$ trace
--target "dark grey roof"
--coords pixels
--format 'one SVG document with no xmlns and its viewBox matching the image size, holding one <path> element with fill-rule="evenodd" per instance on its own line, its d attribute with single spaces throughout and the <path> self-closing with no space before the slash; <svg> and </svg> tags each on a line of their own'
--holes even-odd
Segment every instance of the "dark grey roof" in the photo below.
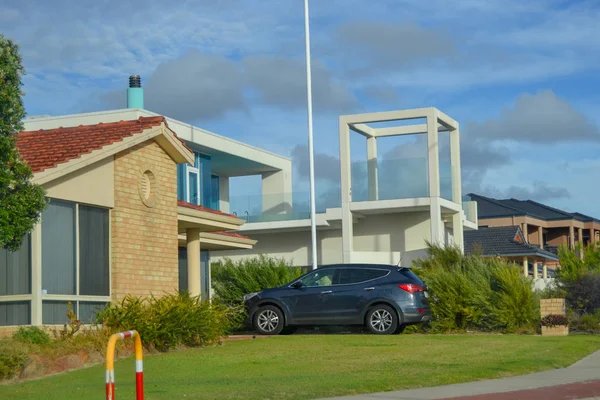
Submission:
<svg viewBox="0 0 600 400">
<path fill-rule="evenodd" d="M 555 261 L 558 261 L 558 257 L 554 254 L 526 243 L 520 227 L 516 226 L 508 226 L 506 227 L 480 228 L 476 230 L 464 232 L 464 245 L 466 254 L 470 254 L 479 253 L 484 256 L 536 256 Z"/>
<path fill-rule="evenodd" d="M 553 220 L 569 220 L 573 219 L 585 222 L 592 221 L 598 221 L 597 219 L 578 213 L 571 213 L 530 200 L 506 199 L 495 199 L 475 194 L 469 194 L 468 197 L 477 202 L 479 219 L 494 218 L 516 216 L 529 216 L 546 221 Z"/>
</svg>

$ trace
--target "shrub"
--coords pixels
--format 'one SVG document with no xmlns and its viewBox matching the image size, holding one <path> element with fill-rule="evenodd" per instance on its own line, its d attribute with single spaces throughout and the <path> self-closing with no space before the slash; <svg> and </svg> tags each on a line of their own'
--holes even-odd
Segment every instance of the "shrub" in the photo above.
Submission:
<svg viewBox="0 0 600 400">
<path fill-rule="evenodd" d="M 304 273 L 304 269 L 294 267 L 283 259 L 270 257 L 263 255 L 256 257 L 243 259 L 236 262 L 226 258 L 224 263 L 217 263 L 213 264 L 211 269 L 213 286 L 215 294 L 219 301 L 226 305 L 233 306 L 238 306 L 243 304 L 243 296 L 249 293 L 259 291 L 263 289 L 281 286 L 295 279 Z"/>
<path fill-rule="evenodd" d="M 192 297 L 187 293 L 178 293 L 157 297 L 144 298 L 128 296 L 119 303 L 110 305 L 103 311 L 98 314 L 98 319 L 113 332 L 117 332 L 134 329 L 138 331 L 146 348 L 164 351 L 180 346 L 201 346 L 214 344 L 227 334 L 234 318 L 233 312 L 225 306 L 203 302 L 197 297 Z"/>
<path fill-rule="evenodd" d="M 0 380 L 9 379 L 17 375 L 27 360 L 27 353 L 23 346 L 16 345 L 15 341 L 3 340 L 0 343 Z"/>
<path fill-rule="evenodd" d="M 40 345 L 48 344 L 51 340 L 49 334 L 39 328 L 34 326 L 30 326 L 28 327 L 21 327 L 14 333 L 13 338 L 18 341 L 25 343 Z"/>
<path fill-rule="evenodd" d="M 560 326 L 567 326 L 569 325 L 569 321 L 567 317 L 563 315 L 557 314 L 551 314 L 553 315 L 548 315 L 542 318 L 541 321 L 541 326 L 549 327 Z"/>
<path fill-rule="evenodd" d="M 434 332 L 445 332 L 473 330 L 515 332 L 532 328 L 538 321 L 537 311 L 538 307 L 537 299 L 528 280 L 520 275 L 520 268 L 500 259 L 481 257 L 477 255 L 464 256 L 458 248 L 450 246 L 444 247 L 428 245 L 429 258 L 415 261 L 416 273 L 425 281 L 431 293 L 430 305 L 432 309 L 433 320 L 430 324 L 430 330 Z"/>
</svg>

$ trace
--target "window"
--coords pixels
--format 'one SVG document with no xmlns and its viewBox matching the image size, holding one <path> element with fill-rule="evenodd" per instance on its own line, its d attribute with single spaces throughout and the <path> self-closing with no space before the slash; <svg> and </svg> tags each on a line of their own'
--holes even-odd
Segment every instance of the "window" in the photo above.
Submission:
<svg viewBox="0 0 600 400">
<path fill-rule="evenodd" d="M 5 249 L 0 248 L 0 296 L 31 294 L 31 287 L 30 236 L 26 235 L 23 240 L 21 248 L 15 252 L 11 252 Z"/>
<path fill-rule="evenodd" d="M 304 286 L 310 287 L 314 287 L 331 286 L 333 283 L 333 277 L 336 269 L 327 269 L 320 271 L 316 271 L 309 275 L 301 279 Z"/>
<path fill-rule="evenodd" d="M 110 241 L 109 222 L 109 210 L 104 208 L 89 206 L 50 198 L 49 204 L 42 216 L 42 324 L 64 324 L 67 320 L 67 306 L 70 301 L 73 310 L 80 320 L 87 319 L 84 322 L 94 319 L 96 310 L 103 307 L 110 299 L 110 274 L 109 245 Z"/>
<path fill-rule="evenodd" d="M 76 244 L 75 203 L 51 199 L 47 207 L 42 214 L 42 287 L 43 293 L 51 294 L 76 295 L 76 269 L 75 248 Z"/>
<path fill-rule="evenodd" d="M 344 268 L 340 270 L 337 279 L 338 284 L 355 284 L 372 280 L 380 278 L 385 276 L 389 274 L 389 271 L 385 270 L 377 269 L 355 268 Z"/>
<path fill-rule="evenodd" d="M 19 301 L 17 302 L 0 302 L 0 326 L 26 325 L 30 324 L 30 301 Z"/>
<path fill-rule="evenodd" d="M 95 207 L 79 205 L 79 254 L 80 260 L 79 265 L 80 269 L 79 278 L 80 282 L 79 295 L 100 296 L 110 296 L 109 271 L 109 215 L 108 210 Z"/>
<path fill-rule="evenodd" d="M 200 254 L 201 282 L 202 285 L 201 290 L 203 294 L 210 293 L 210 254 L 208 250 L 201 250 Z M 187 249 L 183 247 L 179 247 L 179 292 L 188 291 Z"/>
<path fill-rule="evenodd" d="M 219 187 L 218 176 L 211 174 L 211 157 L 194 152 L 195 158 L 194 166 L 187 164 L 180 164 L 177 169 L 178 179 L 178 200 L 182 200 L 194 204 L 199 205 L 219 210 Z"/>
</svg>

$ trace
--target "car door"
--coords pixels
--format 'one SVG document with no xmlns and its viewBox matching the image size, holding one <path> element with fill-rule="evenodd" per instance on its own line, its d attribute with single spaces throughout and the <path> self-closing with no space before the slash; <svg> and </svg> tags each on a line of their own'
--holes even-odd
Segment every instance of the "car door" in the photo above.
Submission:
<svg viewBox="0 0 600 400">
<path fill-rule="evenodd" d="M 362 311 L 369 302 L 379 296 L 379 279 L 389 274 L 389 270 L 381 269 L 353 267 L 339 269 L 333 289 L 333 296 L 331 300 L 331 307 L 332 311 L 335 315 L 335 322 L 339 324 L 355 324 L 362 323 Z"/>
<path fill-rule="evenodd" d="M 317 270 L 312 273 L 305 276 L 300 280 L 302 286 L 294 288 L 290 287 L 289 292 L 289 296 L 285 301 L 289 305 L 292 323 L 296 325 L 323 325 L 332 323 L 332 304 L 333 292 L 332 287 L 334 279 L 335 269 L 331 268 L 321 270 Z"/>
</svg>

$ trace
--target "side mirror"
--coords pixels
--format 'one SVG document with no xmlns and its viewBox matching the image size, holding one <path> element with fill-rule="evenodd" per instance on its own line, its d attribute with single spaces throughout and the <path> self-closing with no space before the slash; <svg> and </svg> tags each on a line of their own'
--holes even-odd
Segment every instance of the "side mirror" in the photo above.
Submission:
<svg viewBox="0 0 600 400">
<path fill-rule="evenodd" d="M 299 289 L 303 287 L 304 285 L 301 281 L 297 281 L 295 282 L 290 286 L 295 289 Z"/>
</svg>

